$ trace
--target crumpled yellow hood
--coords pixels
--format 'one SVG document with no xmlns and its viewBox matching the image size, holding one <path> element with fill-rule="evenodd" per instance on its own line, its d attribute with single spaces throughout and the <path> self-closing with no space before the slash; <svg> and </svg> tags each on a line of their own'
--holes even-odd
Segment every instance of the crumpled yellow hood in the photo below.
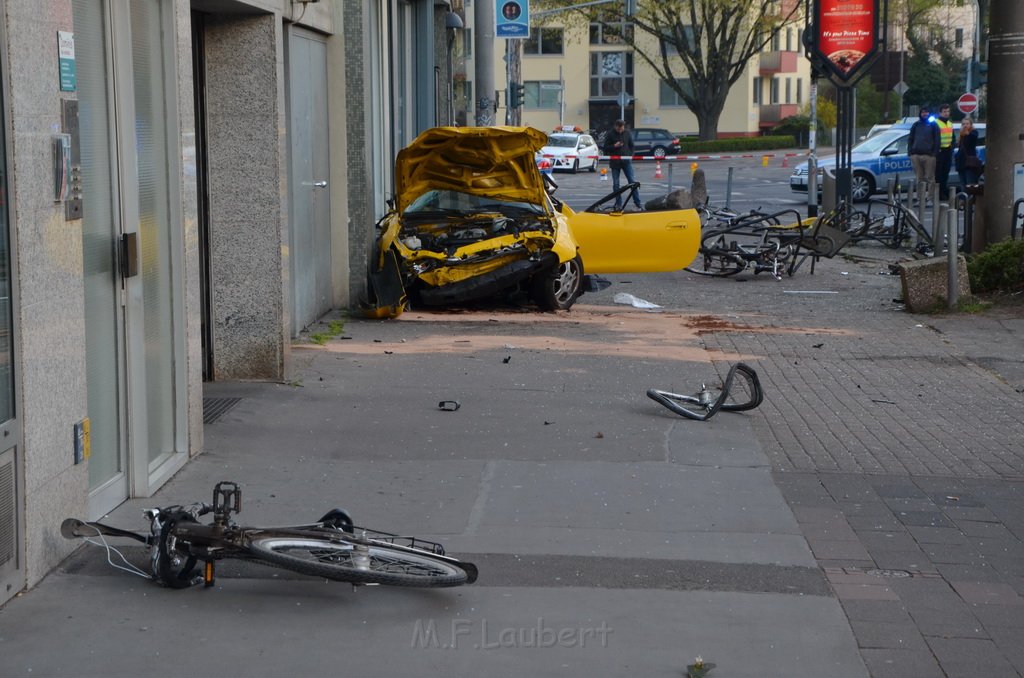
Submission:
<svg viewBox="0 0 1024 678">
<path fill-rule="evenodd" d="M 429 190 L 455 190 L 477 195 L 542 205 L 546 204 L 546 194 L 541 176 L 535 165 L 535 153 L 547 142 L 547 135 L 533 127 L 436 127 L 423 132 L 397 155 L 395 176 L 397 208 L 400 214 L 415 199 Z"/>
</svg>

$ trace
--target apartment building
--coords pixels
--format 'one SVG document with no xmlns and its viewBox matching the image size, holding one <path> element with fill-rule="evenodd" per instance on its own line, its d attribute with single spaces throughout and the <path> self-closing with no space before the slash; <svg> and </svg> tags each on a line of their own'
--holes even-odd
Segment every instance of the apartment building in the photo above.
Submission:
<svg viewBox="0 0 1024 678">
<path fill-rule="evenodd" d="M 685 135 L 697 135 L 697 119 L 675 92 L 657 77 L 653 70 L 621 40 L 622 31 L 633 30 L 628 22 L 608 31 L 599 24 L 584 25 L 577 21 L 560 22 L 552 16 L 542 25 L 532 26 L 530 38 L 522 40 L 521 75 L 525 90 L 525 102 L 521 115 L 522 124 L 547 130 L 559 125 L 574 125 L 586 129 L 606 129 L 615 118 L 623 117 L 632 127 L 659 127 Z M 730 90 L 718 129 L 719 137 L 758 136 L 788 116 L 797 114 L 809 98 L 810 66 L 804 56 L 800 38 L 803 20 L 783 28 L 750 64 Z M 456 80 L 461 86 L 456 119 L 472 124 L 472 107 L 465 104 L 474 100 L 472 83 L 474 68 L 469 35 L 474 27 L 473 4 L 479 0 L 465 3 L 466 26 L 456 63 Z M 497 90 L 504 90 L 508 79 L 505 39 L 497 38 L 494 47 L 495 81 Z M 637 39 L 647 38 L 642 51 L 655 54 L 659 46 L 641 33 Z M 505 96 L 501 92 L 497 121 L 505 120 Z"/>
<path fill-rule="evenodd" d="M 330 308 L 355 306 L 364 290 L 373 227 L 391 193 L 394 156 L 410 139 L 448 114 L 439 104 L 437 72 L 444 72 L 446 2 L 426 0 L 0 0 L 0 441 L 0 604 L 36 583 L 77 545 L 60 538 L 59 527 L 64 517 L 98 518 L 130 497 L 148 497 L 203 448 L 204 380 L 289 380 L 291 339 Z"/>
</svg>

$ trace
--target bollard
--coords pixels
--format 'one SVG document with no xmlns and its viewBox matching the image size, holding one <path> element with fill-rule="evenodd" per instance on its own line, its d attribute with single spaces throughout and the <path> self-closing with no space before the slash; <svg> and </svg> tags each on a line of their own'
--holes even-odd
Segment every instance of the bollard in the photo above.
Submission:
<svg viewBox="0 0 1024 678">
<path fill-rule="evenodd" d="M 672 192 L 673 188 L 673 176 L 674 162 L 668 162 L 668 183 L 667 187 L 666 194 L 667 195 Z"/>
<path fill-rule="evenodd" d="M 941 252 L 942 240 L 945 222 L 944 217 L 945 213 L 942 209 L 949 209 L 945 203 L 940 203 L 940 199 L 939 186 L 938 182 L 933 182 L 930 187 L 930 194 L 932 201 L 932 239 L 933 250 L 937 256 Z"/>
<path fill-rule="evenodd" d="M 731 198 L 733 178 L 734 168 L 730 166 L 727 173 L 726 199 L 725 204 L 726 208 L 729 208 L 731 205 Z"/>
<path fill-rule="evenodd" d="M 948 244 L 948 267 L 947 294 L 948 308 L 952 310 L 956 308 L 958 304 L 958 259 L 957 242 L 958 238 L 957 223 L 953 216 L 953 210 L 946 210 L 946 229 Z"/>
<path fill-rule="evenodd" d="M 698 163 L 696 162 L 692 162 L 690 166 L 691 174 L 691 175 L 695 174 L 695 173 L 698 168 Z"/>
</svg>

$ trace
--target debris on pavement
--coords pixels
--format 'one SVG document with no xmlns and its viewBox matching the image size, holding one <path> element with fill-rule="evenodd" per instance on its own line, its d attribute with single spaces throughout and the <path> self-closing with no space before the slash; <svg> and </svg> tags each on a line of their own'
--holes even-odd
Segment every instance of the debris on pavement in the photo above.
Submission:
<svg viewBox="0 0 1024 678">
<path fill-rule="evenodd" d="M 714 416 L 719 410 L 732 411 L 745 411 L 758 407 L 763 400 L 763 392 L 756 371 L 743 363 L 736 363 L 730 369 L 724 382 L 717 393 L 703 384 L 700 391 L 691 395 L 680 394 L 651 388 L 647 392 L 648 397 L 675 413 L 690 419 L 705 421 Z M 734 394 L 733 382 L 737 374 L 742 378 Z"/>
<path fill-rule="evenodd" d="M 461 406 L 460 402 L 453 400 L 443 400 L 438 403 L 438 408 L 442 411 L 457 411 Z"/>
<path fill-rule="evenodd" d="M 662 308 L 661 306 L 639 298 L 629 293 L 618 293 L 613 297 L 613 301 L 618 304 L 630 305 L 635 308 L 644 309 L 658 309 Z"/>
</svg>

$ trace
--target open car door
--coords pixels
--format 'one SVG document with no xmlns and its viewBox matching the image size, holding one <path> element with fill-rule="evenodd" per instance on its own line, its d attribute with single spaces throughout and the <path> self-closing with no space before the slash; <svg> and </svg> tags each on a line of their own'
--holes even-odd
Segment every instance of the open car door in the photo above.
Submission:
<svg viewBox="0 0 1024 678">
<path fill-rule="evenodd" d="M 680 270 L 691 264 L 698 254 L 701 236 L 701 221 L 696 209 L 624 213 L 579 212 L 566 214 L 572 235 L 578 245 L 585 272 L 597 274 L 659 272 Z"/>
</svg>

